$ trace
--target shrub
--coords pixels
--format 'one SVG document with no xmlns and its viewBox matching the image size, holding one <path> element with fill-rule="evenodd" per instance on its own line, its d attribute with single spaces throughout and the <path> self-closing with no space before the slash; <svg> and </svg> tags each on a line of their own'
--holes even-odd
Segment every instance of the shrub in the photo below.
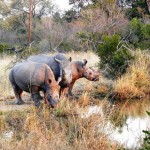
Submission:
<svg viewBox="0 0 150 150">
<path fill-rule="evenodd" d="M 127 34 L 129 35 L 127 39 L 125 40 L 128 40 L 130 44 L 136 48 L 145 49 L 149 49 L 150 47 L 150 41 L 149 43 L 150 35 L 150 24 L 144 24 L 139 20 L 135 18 L 133 19 L 129 22 L 129 23 L 127 27 L 127 31 L 125 32 L 126 36 Z M 123 34 L 122 36 L 124 36 Z"/>
<path fill-rule="evenodd" d="M 64 51 L 71 51 L 72 50 L 72 46 L 71 43 L 67 42 L 62 42 L 59 46 L 59 50 Z"/>
<path fill-rule="evenodd" d="M 148 92 L 149 94 L 149 85 L 150 81 L 149 72 L 149 53 L 145 51 L 139 51 L 138 50 L 133 53 L 135 59 L 133 61 L 129 66 L 125 74 L 116 80 L 114 86 L 114 91 L 116 98 L 123 99 L 138 98 L 145 97 Z"/>
<path fill-rule="evenodd" d="M 119 35 L 115 34 L 111 36 L 104 35 L 103 37 L 102 35 L 102 41 L 103 43 L 98 44 L 97 49 L 98 56 L 100 57 L 100 68 L 103 69 L 109 68 L 108 74 L 109 72 L 109 74 L 115 76 L 113 77 L 117 77 L 119 76 L 125 72 L 128 65 L 128 61 L 129 61 L 133 58 L 128 50 L 123 47 L 122 48 L 123 43 L 119 43 L 121 38 Z M 119 48 L 118 46 L 119 44 Z"/>
<path fill-rule="evenodd" d="M 137 8 L 128 8 L 125 13 L 128 19 L 131 20 L 134 18 L 142 18 L 142 14 L 139 12 Z"/>
<path fill-rule="evenodd" d="M 4 43 L 0 43 L 0 53 L 5 52 L 3 51 L 7 51 L 5 50 L 9 47 L 8 44 Z"/>
</svg>

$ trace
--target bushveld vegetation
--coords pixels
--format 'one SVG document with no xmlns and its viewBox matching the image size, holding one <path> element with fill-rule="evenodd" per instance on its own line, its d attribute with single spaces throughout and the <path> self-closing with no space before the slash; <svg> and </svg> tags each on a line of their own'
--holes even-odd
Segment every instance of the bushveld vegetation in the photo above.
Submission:
<svg viewBox="0 0 150 150">
<path fill-rule="evenodd" d="M 117 111 L 116 116 L 112 114 L 113 108 L 110 108 L 108 102 L 109 98 L 116 100 L 114 101 L 137 98 L 141 99 L 147 96 L 150 91 L 150 59 L 149 55 L 150 43 L 150 24 L 149 5 L 144 0 L 128 1 L 123 5 L 121 1 L 109 0 L 92 0 L 92 3 L 88 1 L 86 7 L 83 1 L 77 1 L 74 5 L 71 10 L 67 11 L 62 15 L 60 11 L 55 11 L 55 6 L 49 1 L 34 1 L 32 15 L 32 28 L 31 41 L 35 41 L 29 48 L 27 44 L 28 24 L 28 9 L 29 5 L 27 1 L 16 1 L 12 0 L 9 4 L 0 1 L 0 6 L 2 18 L 0 18 L 0 51 L 1 55 L 0 66 L 0 100 L 5 103 L 11 99 L 15 100 L 12 89 L 8 79 L 8 74 L 11 67 L 18 61 L 22 61 L 31 54 L 44 53 L 51 55 L 55 53 L 61 52 L 65 53 L 67 57 L 72 56 L 73 61 L 87 59 L 89 66 L 100 70 L 100 81 L 96 82 L 92 82 L 82 79 L 76 83 L 73 91 L 75 95 L 70 98 L 63 97 L 56 109 L 48 109 L 43 103 L 39 110 L 32 107 L 32 101 L 30 106 L 23 110 L 11 111 L 0 111 L 0 148 L 5 149 L 95 149 L 123 149 L 123 146 L 116 142 L 112 142 L 103 131 L 105 125 L 105 121 L 110 117 L 116 126 L 119 121 L 120 113 Z M 106 117 L 99 115 L 92 115 L 88 117 L 83 113 L 88 107 L 93 105 L 101 106 L 106 112 L 110 112 Z M 143 149 L 149 147 L 149 131 L 144 132 L 148 135 L 144 140 Z M 26 44 L 23 52 L 14 55 L 14 51 L 10 49 L 17 46 L 20 50 Z M 29 102 L 29 95 L 24 94 Z M 11 137 L 7 139 L 7 133 Z M 115 118 L 119 118 L 115 123 Z M 39 6 L 39 10 L 35 9 Z M 26 7 L 27 11 L 23 8 Z"/>
</svg>

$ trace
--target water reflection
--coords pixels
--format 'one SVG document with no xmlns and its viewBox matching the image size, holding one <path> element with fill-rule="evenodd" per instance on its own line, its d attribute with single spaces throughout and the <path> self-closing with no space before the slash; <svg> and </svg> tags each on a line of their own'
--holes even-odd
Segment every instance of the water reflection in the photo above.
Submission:
<svg viewBox="0 0 150 150">
<path fill-rule="evenodd" d="M 123 145 L 125 148 L 134 149 L 138 149 L 140 146 L 142 142 L 142 138 L 144 137 L 144 133 L 141 131 L 149 129 L 150 131 L 150 118 L 146 113 L 146 111 L 150 111 L 150 100 L 148 97 L 147 99 L 141 100 L 129 100 L 121 102 L 117 102 L 113 105 L 110 106 L 102 104 L 101 106 L 90 106 L 81 116 L 82 118 L 86 118 L 93 114 L 97 114 L 100 115 L 106 120 L 105 124 L 105 131 L 104 131 L 109 137 L 112 141 L 116 141 Z"/>
<path fill-rule="evenodd" d="M 144 135 L 142 131 L 143 130 L 145 130 L 150 129 L 150 118 L 146 113 L 146 111 L 150 111 L 150 101 L 148 97 L 147 99 L 143 100 L 130 100 L 118 103 L 116 103 L 114 109 L 113 113 L 110 114 L 108 125 L 110 129 L 110 132 L 112 129 L 112 133 L 110 135 L 110 139 L 116 140 L 117 141 L 125 146 L 126 148 L 135 149 L 139 148 L 142 142 L 142 139 Z"/>
<path fill-rule="evenodd" d="M 136 149 L 139 148 L 142 142 L 142 139 L 144 135 L 142 131 L 143 130 L 147 129 L 148 128 L 150 123 L 150 119 L 147 117 L 142 118 L 138 117 L 137 118 L 129 117 L 126 121 L 126 123 L 122 128 L 120 132 L 120 128 L 116 127 L 113 131 L 111 135 L 110 133 L 110 139 L 116 141 L 120 142 L 119 143 L 124 145 L 124 147 L 132 149 Z M 109 123 L 110 131 L 113 128 L 111 123 L 110 125 Z"/>
</svg>

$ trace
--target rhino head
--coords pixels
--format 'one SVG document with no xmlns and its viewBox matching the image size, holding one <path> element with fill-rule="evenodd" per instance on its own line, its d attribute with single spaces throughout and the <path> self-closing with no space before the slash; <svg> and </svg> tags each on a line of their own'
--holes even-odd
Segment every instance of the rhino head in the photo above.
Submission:
<svg viewBox="0 0 150 150">
<path fill-rule="evenodd" d="M 71 83 L 72 79 L 72 74 L 71 61 L 72 61 L 71 57 L 68 59 L 66 59 L 60 60 L 56 58 L 55 57 L 55 61 L 59 63 L 59 65 L 60 71 L 59 69 L 60 73 L 60 77 L 62 77 L 62 81 L 59 83 L 65 85 L 69 85 Z"/>
<path fill-rule="evenodd" d="M 89 67 L 88 68 L 87 62 L 88 62 L 85 58 L 83 61 L 83 67 L 82 65 L 83 71 L 82 69 L 83 77 L 84 77 L 89 80 L 92 81 L 98 81 L 99 79 L 100 73 L 97 71 Z"/>
<path fill-rule="evenodd" d="M 46 85 L 46 92 L 45 97 L 46 103 L 50 104 L 50 105 L 53 109 L 60 100 L 59 97 L 59 92 L 60 88 L 59 83 L 61 80 L 61 78 L 59 78 L 58 81 L 54 81 L 56 80 L 52 81 L 53 80 L 49 79 L 47 84 Z"/>
</svg>

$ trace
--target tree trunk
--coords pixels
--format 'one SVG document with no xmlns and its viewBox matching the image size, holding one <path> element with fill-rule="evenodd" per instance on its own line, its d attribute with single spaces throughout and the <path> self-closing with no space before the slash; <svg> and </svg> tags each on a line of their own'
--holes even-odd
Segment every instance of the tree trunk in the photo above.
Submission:
<svg viewBox="0 0 150 150">
<path fill-rule="evenodd" d="M 150 15 L 150 0 L 146 0 L 147 5 L 149 13 Z"/>
</svg>

